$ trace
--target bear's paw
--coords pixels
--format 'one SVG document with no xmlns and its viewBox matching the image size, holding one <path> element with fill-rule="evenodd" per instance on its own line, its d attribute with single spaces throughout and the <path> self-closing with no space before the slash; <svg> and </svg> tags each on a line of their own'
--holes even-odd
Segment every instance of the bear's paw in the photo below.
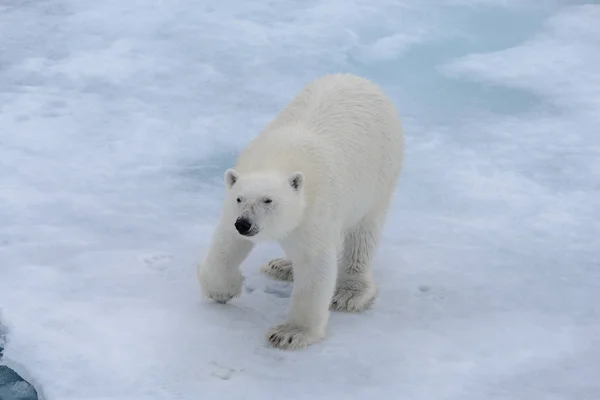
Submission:
<svg viewBox="0 0 600 400">
<path fill-rule="evenodd" d="M 219 303 L 226 303 L 236 297 L 240 296 L 243 287 L 244 279 L 242 274 L 236 271 L 236 273 L 215 273 L 215 271 L 200 271 L 199 276 L 199 281 L 204 295 L 209 298 Z"/>
<path fill-rule="evenodd" d="M 283 258 L 275 258 L 270 261 L 261 267 L 261 271 L 272 278 L 284 281 L 293 281 L 293 273 L 292 264 L 291 260 Z"/>
<path fill-rule="evenodd" d="M 268 340 L 271 345 L 279 349 L 292 350 L 304 348 L 321 340 L 322 336 L 308 330 L 308 329 L 292 324 L 285 323 L 287 324 L 281 324 L 274 327 L 267 333 Z"/>
</svg>

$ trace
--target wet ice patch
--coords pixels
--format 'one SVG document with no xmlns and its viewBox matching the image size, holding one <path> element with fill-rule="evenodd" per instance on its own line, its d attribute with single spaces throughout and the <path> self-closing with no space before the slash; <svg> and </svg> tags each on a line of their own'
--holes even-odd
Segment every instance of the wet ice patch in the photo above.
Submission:
<svg viewBox="0 0 600 400">
<path fill-rule="evenodd" d="M 463 57 L 444 66 L 442 70 L 451 76 L 462 77 L 502 86 L 509 86 L 532 91 L 555 105 L 559 105 L 572 113 L 584 110 L 597 110 L 600 106 L 600 71 L 592 66 L 600 64 L 600 54 L 597 50 L 600 39 L 600 26 L 596 23 L 600 17 L 600 9 L 592 4 L 578 7 L 569 7 L 546 21 L 543 31 L 519 46 L 490 53 L 474 54 Z"/>
<path fill-rule="evenodd" d="M 0 399 L 11 400 L 37 400 L 38 398 L 37 392 L 33 386 L 22 378 L 20 375 L 5 365 L 0 365 Z"/>
</svg>

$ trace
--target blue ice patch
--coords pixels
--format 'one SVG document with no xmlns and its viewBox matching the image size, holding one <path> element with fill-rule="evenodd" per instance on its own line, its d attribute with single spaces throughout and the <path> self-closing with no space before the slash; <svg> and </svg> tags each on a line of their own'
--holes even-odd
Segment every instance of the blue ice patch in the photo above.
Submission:
<svg viewBox="0 0 600 400">
<path fill-rule="evenodd" d="M 38 400 L 37 392 L 33 386 L 26 381 L 17 373 L 5 365 L 0 365 L 0 400 Z"/>
<path fill-rule="evenodd" d="M 33 386 L 23 379 L 20 375 L 10 368 L 4 365 L 0 365 L 0 400 L 38 400 L 37 392 Z M 4 348 L 6 340 L 6 334 L 0 325 L 0 362 L 2 362 Z"/>
</svg>

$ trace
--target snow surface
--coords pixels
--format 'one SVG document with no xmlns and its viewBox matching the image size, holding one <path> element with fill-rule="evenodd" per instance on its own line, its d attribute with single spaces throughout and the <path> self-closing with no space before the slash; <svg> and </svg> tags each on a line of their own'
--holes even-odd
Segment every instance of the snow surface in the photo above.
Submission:
<svg viewBox="0 0 600 400">
<path fill-rule="evenodd" d="M 421 400 L 600 399 L 600 53 L 600 6 L 577 1 L 419 0 L 241 1 L 143 0 L 1 0 L 0 11 L 0 318 L 8 333 L 4 360 L 32 382 L 47 400 L 128 399 L 350 399 L 383 398 Z M 205 252 L 221 208 L 223 170 L 233 164 L 237 152 L 311 79 L 337 70 L 358 73 L 379 82 L 394 99 L 403 115 L 407 140 L 406 166 L 375 265 L 382 292 L 374 308 L 362 315 L 333 314 L 327 340 L 297 353 L 267 348 L 263 334 L 285 317 L 291 287 L 258 274 L 259 265 L 282 252 L 274 245 L 259 246 L 242 266 L 248 281 L 244 295 L 226 307 L 201 299 L 194 268 Z"/>
</svg>

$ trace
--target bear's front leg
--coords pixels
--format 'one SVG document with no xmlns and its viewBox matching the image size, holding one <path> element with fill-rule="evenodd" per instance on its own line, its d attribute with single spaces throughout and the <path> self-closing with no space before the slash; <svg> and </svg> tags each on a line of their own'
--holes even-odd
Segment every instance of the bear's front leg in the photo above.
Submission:
<svg viewBox="0 0 600 400">
<path fill-rule="evenodd" d="M 232 229 L 221 222 L 213 234 L 211 246 L 205 259 L 202 263 L 198 265 L 197 272 L 198 280 L 204 295 L 220 303 L 225 303 L 241 294 L 244 278 L 239 269 L 240 265 L 248 255 L 253 247 L 253 243 L 243 238 Z"/>
<path fill-rule="evenodd" d="M 294 286 L 291 298 L 291 306 L 286 323 L 273 327 L 267 334 L 268 341 L 274 346 L 281 349 L 296 349 L 306 347 L 323 339 L 326 335 L 326 328 L 330 314 L 329 305 L 335 288 L 337 271 L 336 262 L 336 255 L 334 246 L 329 246 L 315 255 L 298 254 L 292 258 L 294 281 Z"/>
</svg>

